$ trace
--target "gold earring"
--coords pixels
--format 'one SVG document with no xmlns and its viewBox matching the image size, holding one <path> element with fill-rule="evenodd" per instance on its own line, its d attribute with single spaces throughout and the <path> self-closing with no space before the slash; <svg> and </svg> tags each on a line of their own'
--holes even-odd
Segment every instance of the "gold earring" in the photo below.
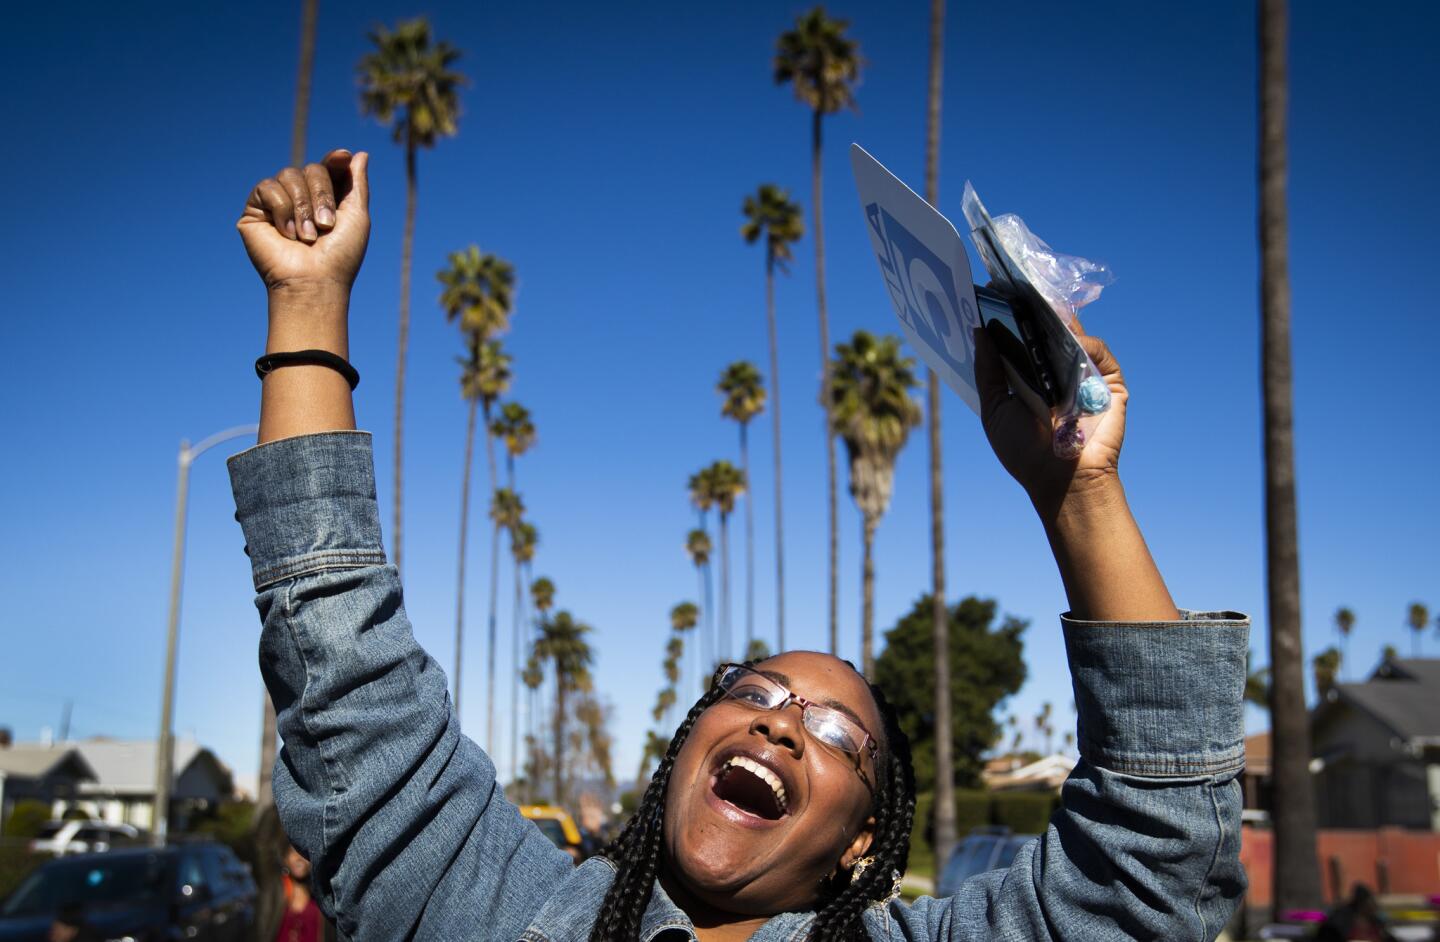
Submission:
<svg viewBox="0 0 1440 942">
<path fill-rule="evenodd" d="M 850 883 L 856 883 L 863 875 L 865 870 L 875 862 L 875 856 L 867 856 L 856 861 L 852 868 L 850 876 Z"/>
</svg>

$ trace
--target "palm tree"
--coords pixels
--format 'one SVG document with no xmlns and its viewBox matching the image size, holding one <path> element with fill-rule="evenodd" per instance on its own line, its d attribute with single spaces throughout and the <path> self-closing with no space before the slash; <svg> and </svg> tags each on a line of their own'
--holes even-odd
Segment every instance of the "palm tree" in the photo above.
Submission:
<svg viewBox="0 0 1440 942">
<path fill-rule="evenodd" d="M 941 417 L 939 380 L 934 370 L 927 369 L 928 440 L 930 460 L 932 575 L 932 622 L 935 704 L 935 729 L 946 733 L 935 738 L 935 818 L 933 847 L 937 860 L 949 860 L 955 840 L 955 818 L 951 723 L 948 621 L 946 609 Z M 925 198 L 933 206 L 938 206 L 938 184 L 943 62 L 943 31 L 945 0 L 932 0 L 930 14 L 925 171 Z"/>
<path fill-rule="evenodd" d="M 734 510 L 736 500 L 747 492 L 747 483 L 744 473 L 725 460 L 717 460 L 701 472 L 701 483 L 707 493 L 709 502 L 718 510 L 720 537 L 720 590 L 719 621 L 720 627 L 718 648 L 715 654 L 717 660 L 725 660 L 731 656 L 731 623 L 728 527 L 729 516 Z"/>
<path fill-rule="evenodd" d="M 729 365 L 720 377 L 717 388 L 723 398 L 722 416 L 736 421 L 739 427 L 742 470 L 746 481 L 751 480 L 747 432 L 749 422 L 764 411 L 766 394 L 762 378 L 754 364 L 747 361 L 738 361 Z M 748 494 L 745 501 L 746 513 L 745 525 L 746 541 L 746 646 L 754 639 L 753 498 Z"/>
<path fill-rule="evenodd" d="M 1259 236 L 1261 259 L 1262 378 L 1265 469 L 1267 570 L 1270 637 L 1273 809 L 1275 860 L 1274 905 L 1278 911 L 1314 908 L 1322 898 L 1316 852 L 1316 812 L 1310 771 L 1310 736 L 1304 689 L 1295 487 L 1288 255 L 1286 116 L 1288 94 L 1286 52 L 1288 15 L 1285 0 L 1261 0 L 1259 7 Z"/>
<path fill-rule="evenodd" d="M 515 459 L 525 454 L 535 444 L 536 430 L 528 409 L 516 402 L 508 402 L 502 406 L 499 413 L 490 423 L 490 434 L 502 442 L 506 450 L 508 487 L 515 489 Z"/>
<path fill-rule="evenodd" d="M 508 390 L 512 375 L 510 370 L 511 358 L 503 350 L 499 342 L 494 340 L 480 341 L 476 334 L 472 338 L 471 354 L 473 369 L 467 376 L 464 394 L 479 401 L 484 420 L 487 461 L 492 494 L 498 492 L 493 438 L 489 432 L 491 411 L 495 402 Z M 494 673 L 496 658 L 496 618 L 498 591 L 500 527 L 498 523 L 492 528 L 488 631 L 487 732 L 486 749 L 494 752 Z"/>
<path fill-rule="evenodd" d="M 1336 685 L 1342 662 L 1342 655 L 1339 649 L 1332 646 L 1315 655 L 1312 661 L 1312 668 L 1317 691 L 1318 699 L 1323 702 Z"/>
<path fill-rule="evenodd" d="M 694 603 L 686 601 L 675 605 L 671 610 L 670 615 L 671 629 L 680 637 L 684 637 L 696 628 L 699 620 L 699 609 Z M 684 690 L 683 683 L 680 689 Z"/>
<path fill-rule="evenodd" d="M 512 655 L 514 661 L 511 680 L 511 772 L 512 780 L 518 777 L 520 768 L 518 755 L 519 737 L 519 685 L 522 675 L 523 642 L 521 629 L 523 600 L 523 589 L 521 575 L 533 560 L 539 542 L 538 529 L 531 523 L 523 520 L 510 527 L 511 551 L 516 575 L 512 619 Z"/>
<path fill-rule="evenodd" d="M 461 708 L 466 557 L 468 534 L 468 517 L 476 414 L 479 400 L 480 370 L 479 351 L 483 347 L 474 333 L 465 340 L 470 355 L 461 361 L 462 372 L 460 381 L 462 396 L 469 402 L 462 479 L 456 606 L 455 657 L 453 683 L 453 707 L 458 722 Z"/>
<path fill-rule="evenodd" d="M 1348 641 L 1356 621 L 1356 614 L 1347 607 L 1342 606 L 1335 611 L 1334 619 L 1340 641 L 1342 672 L 1343 670 L 1344 656 L 1348 647 Z"/>
<path fill-rule="evenodd" d="M 563 805 L 565 801 L 564 781 L 566 697 L 568 693 L 576 692 L 589 682 L 588 670 L 593 661 L 593 654 L 584 636 L 592 631 L 591 627 L 578 621 L 567 611 L 561 610 L 541 624 L 541 636 L 536 645 L 536 655 L 552 663 L 556 688 L 556 711 L 554 721 L 554 782 L 556 803 Z"/>
<path fill-rule="evenodd" d="M 857 331 L 849 344 L 838 344 L 831 370 L 829 414 L 835 431 L 845 442 L 850 464 L 850 491 L 862 516 L 863 557 L 862 660 L 865 677 L 873 679 L 874 579 L 873 546 L 875 531 L 892 498 L 894 465 L 912 430 L 921 420 L 920 406 L 909 394 L 917 385 L 913 360 L 901 354 L 898 337 L 888 336 L 877 338 L 865 331 Z"/>
<path fill-rule="evenodd" d="M 1412 629 L 1413 657 L 1420 657 L 1421 649 L 1420 644 L 1422 635 L 1428 626 L 1429 614 L 1427 606 L 1418 601 L 1410 603 L 1407 609 L 1407 624 Z"/>
<path fill-rule="evenodd" d="M 302 26 L 289 166 L 298 167 L 304 163 L 305 148 L 319 0 L 302 0 Z M 266 689 L 262 694 L 262 729 L 257 791 L 257 810 L 262 810 L 273 803 L 272 778 L 277 746 L 277 720 L 273 703 Z M 255 814 L 255 821 L 261 820 L 261 815 Z"/>
<path fill-rule="evenodd" d="M 359 60 L 361 111 L 392 127 L 392 138 L 406 148 L 406 215 L 402 246 L 401 287 L 397 357 L 394 459 L 394 496 L 393 559 L 398 571 L 402 562 L 403 409 L 406 357 L 408 345 L 410 282 L 417 190 L 416 158 L 419 147 L 432 148 L 441 137 L 456 135 L 459 110 L 458 89 L 465 79 L 451 68 L 461 53 L 443 41 L 432 42 L 429 23 L 424 17 L 399 23 L 393 31 L 377 26 L 369 35 L 376 49 Z"/>
<path fill-rule="evenodd" d="M 532 698 L 544 684 L 545 676 L 544 666 L 545 660 L 539 654 L 537 648 L 542 635 L 541 631 L 550 611 L 554 605 L 556 589 L 552 580 L 543 576 L 532 581 L 529 588 L 530 600 L 536 613 L 536 632 L 531 644 L 531 659 L 537 666 L 539 676 L 532 690 Z M 543 734 L 543 724 L 537 721 L 540 712 L 537 708 L 537 699 L 532 699 L 528 709 L 534 729 L 533 735 L 538 743 Z M 536 762 L 543 760 L 544 750 L 537 747 Z"/>
<path fill-rule="evenodd" d="M 642 748 L 642 753 L 639 770 L 636 781 L 636 790 L 642 793 L 650 762 L 662 759 L 670 747 L 670 737 L 663 735 L 652 730 L 647 732 L 645 742 Z"/>
<path fill-rule="evenodd" d="M 752 638 L 748 644 L 741 661 L 750 662 L 764 660 L 772 656 L 772 653 L 762 638 Z"/>
<path fill-rule="evenodd" d="M 522 671 L 521 661 L 523 654 L 522 631 L 524 591 L 523 569 L 532 559 L 538 536 L 527 543 L 518 540 L 522 535 L 519 530 L 511 530 L 511 547 L 513 560 L 514 590 L 512 609 L 512 682 L 511 686 L 512 768 L 517 748 L 518 726 L 518 679 Z M 527 452 L 534 444 L 536 431 L 527 408 L 515 402 L 508 402 L 501 407 L 497 416 L 490 422 L 489 433 L 492 438 L 500 440 L 506 449 L 507 487 L 515 491 L 515 460 Z M 536 532 L 532 524 L 521 524 L 533 537 Z"/>
<path fill-rule="evenodd" d="M 713 598 L 712 573 L 709 565 L 710 545 L 707 516 L 714 503 L 710 469 L 706 467 L 689 476 L 687 486 L 691 503 L 697 510 L 699 521 L 698 532 L 704 535 L 705 547 L 704 582 L 704 615 L 706 623 L 705 635 L 702 639 L 702 663 L 708 666 L 714 660 L 718 645 L 717 641 L 719 626 Z M 692 560 L 696 559 L 692 546 L 696 538 L 697 530 L 691 530 L 686 550 L 691 552 Z"/>
<path fill-rule="evenodd" d="M 469 502 L 477 410 L 488 385 L 498 381 L 498 377 L 484 375 L 495 364 L 484 356 L 485 345 L 496 335 L 508 329 L 512 307 L 514 279 L 513 267 L 491 254 L 481 254 L 477 246 L 471 245 L 465 250 L 450 253 L 447 267 L 437 272 L 437 279 L 444 287 L 439 301 L 448 322 L 458 324 L 470 356 L 462 361 L 461 391 L 468 404 L 462 483 L 456 604 L 454 706 L 457 719 L 460 715 L 460 701 Z M 508 360 L 503 382 L 508 385 Z"/>
<path fill-rule="evenodd" d="M 772 428 L 775 493 L 775 508 L 777 647 L 781 651 L 785 650 L 785 623 L 780 401 L 778 347 L 774 295 L 774 271 L 788 272 L 788 263 L 792 258 L 791 244 L 803 236 L 804 228 L 801 206 L 790 199 L 787 192 L 772 184 L 762 184 L 755 196 L 746 196 L 742 208 L 745 220 L 740 232 L 747 243 L 753 244 L 763 236 L 765 240 L 766 301 L 773 419 Z"/>
<path fill-rule="evenodd" d="M 521 678 L 527 690 L 527 732 L 526 736 L 528 761 L 527 766 L 533 770 L 539 764 L 534 760 L 538 752 L 538 730 L 535 717 L 536 694 L 544 680 L 544 672 L 541 663 L 532 653 L 527 659 Z M 531 771 L 526 774 L 526 789 L 529 802 L 534 803 L 537 792 L 537 775 Z"/>
<path fill-rule="evenodd" d="M 711 625 L 709 632 L 713 634 L 712 604 L 709 579 L 709 560 L 712 550 L 712 544 L 707 531 L 701 528 L 696 528 L 689 531 L 686 542 L 686 551 L 696 569 L 699 593 L 704 605 L 703 615 L 707 623 Z M 701 631 L 702 645 L 697 645 L 698 671 L 702 685 L 708 683 L 705 675 L 708 655 L 706 637 L 707 632 Z"/>
<path fill-rule="evenodd" d="M 1051 702 L 1043 702 L 1039 712 L 1035 718 L 1036 732 L 1045 739 L 1045 756 L 1053 753 L 1053 727 L 1050 721 L 1053 709 Z"/>
<path fill-rule="evenodd" d="M 780 35 L 773 64 L 776 84 L 792 83 L 796 97 L 811 110 L 812 176 L 812 203 L 822 378 L 821 401 L 826 409 L 827 486 L 829 535 L 829 623 L 831 654 L 835 653 L 838 643 L 838 530 L 834 421 L 828 411 L 831 400 L 829 370 L 830 342 L 825 290 L 822 178 L 822 117 L 854 106 L 854 87 L 858 82 L 862 63 L 856 42 L 843 35 L 849 21 L 830 19 L 820 5 L 798 18 L 795 28 Z"/>
</svg>

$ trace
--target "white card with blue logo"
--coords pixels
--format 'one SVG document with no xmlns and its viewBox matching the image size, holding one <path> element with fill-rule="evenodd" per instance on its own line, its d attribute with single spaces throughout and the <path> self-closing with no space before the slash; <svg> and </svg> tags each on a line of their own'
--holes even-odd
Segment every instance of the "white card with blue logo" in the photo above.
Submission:
<svg viewBox="0 0 1440 942">
<path fill-rule="evenodd" d="M 851 161 L 868 232 L 891 300 L 905 336 L 923 360 L 979 415 L 980 403 L 975 383 L 973 331 L 981 326 L 971 272 L 963 241 L 952 223 L 886 169 L 858 144 L 851 144 Z"/>
</svg>

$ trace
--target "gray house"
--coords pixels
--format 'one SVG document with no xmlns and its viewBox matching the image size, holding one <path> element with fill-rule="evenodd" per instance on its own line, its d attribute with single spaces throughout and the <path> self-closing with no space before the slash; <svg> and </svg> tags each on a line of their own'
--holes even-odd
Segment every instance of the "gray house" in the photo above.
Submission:
<svg viewBox="0 0 1440 942">
<path fill-rule="evenodd" d="M 75 748 L 32 745 L 6 745 L 0 748 L 0 830 L 8 819 L 16 803 L 22 800 L 34 800 L 49 804 L 74 800 L 84 783 L 96 781 L 96 772 Z"/>
<path fill-rule="evenodd" d="M 1339 683 L 1313 711 L 1311 730 L 1316 773 L 1318 822 L 1321 828 L 1365 828 L 1392 827 L 1440 831 L 1440 659 L 1394 659 L 1383 663 L 1365 683 Z"/>
</svg>

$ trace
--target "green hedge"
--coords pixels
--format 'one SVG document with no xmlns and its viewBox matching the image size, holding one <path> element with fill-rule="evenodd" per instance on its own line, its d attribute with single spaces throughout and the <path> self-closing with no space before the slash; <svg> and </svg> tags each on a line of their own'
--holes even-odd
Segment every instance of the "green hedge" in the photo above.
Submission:
<svg viewBox="0 0 1440 942">
<path fill-rule="evenodd" d="M 23 799 L 15 803 L 9 817 L 4 823 L 3 834 L 5 838 L 16 839 L 26 839 L 35 837 L 43 824 L 51 819 L 50 807 L 45 802 L 29 799 Z"/>
<path fill-rule="evenodd" d="M 47 858 L 32 854 L 28 849 L 28 841 L 8 838 L 0 841 L 0 900 L 5 899 L 31 871 L 38 867 Z"/>
<path fill-rule="evenodd" d="M 1046 828 L 1050 815 L 1061 805 L 1058 795 L 1034 792 L 992 792 L 981 789 L 957 789 L 955 793 L 956 837 L 962 838 L 979 826 L 1007 826 L 1016 834 L 1040 834 Z M 932 791 L 917 795 L 916 811 L 911 843 L 910 872 L 933 876 L 935 868 L 932 839 L 934 804 Z"/>
</svg>

